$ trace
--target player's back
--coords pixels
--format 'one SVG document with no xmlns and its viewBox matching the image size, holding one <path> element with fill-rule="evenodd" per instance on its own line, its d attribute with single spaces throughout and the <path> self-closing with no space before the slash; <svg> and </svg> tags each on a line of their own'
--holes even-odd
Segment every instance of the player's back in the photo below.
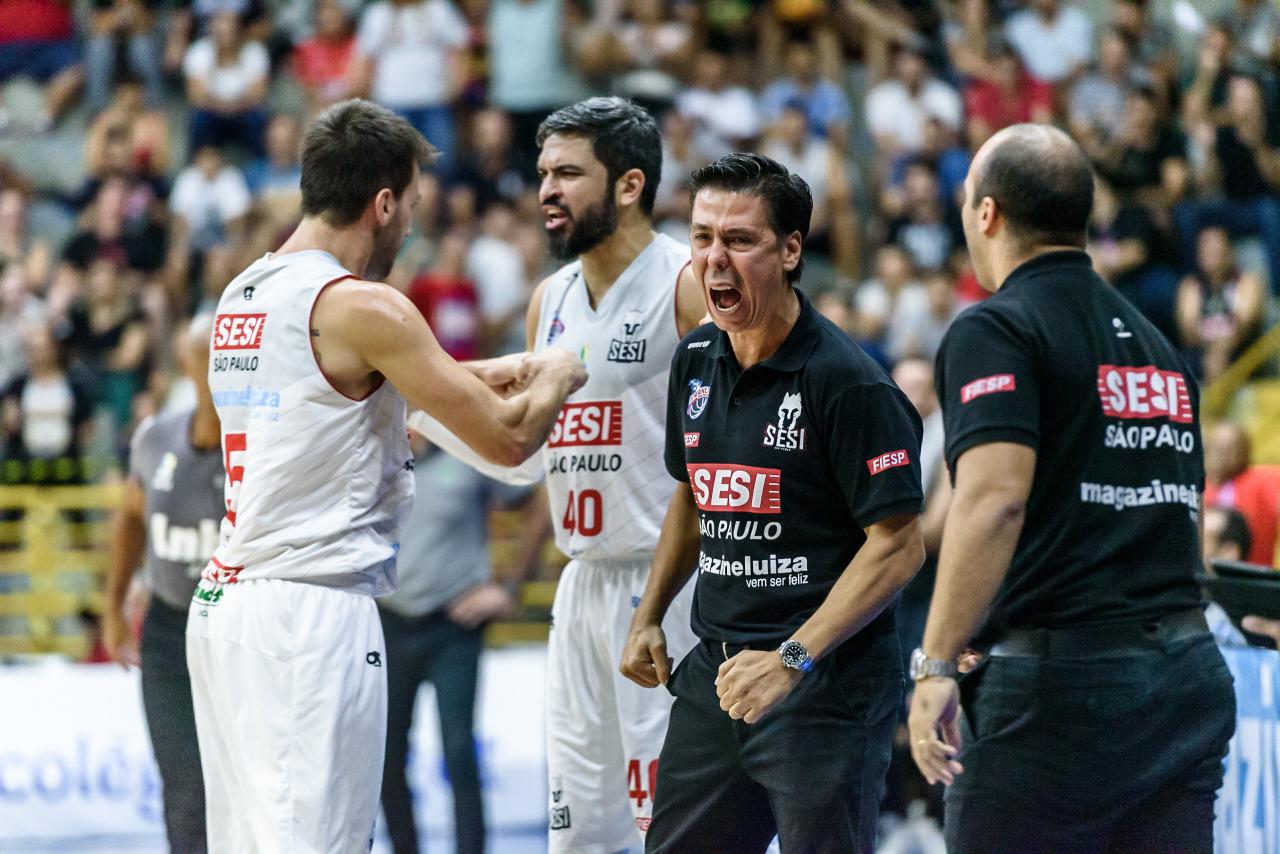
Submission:
<svg viewBox="0 0 1280 854">
<path fill-rule="evenodd" d="M 609 559 L 644 556 L 653 553 L 674 483 L 663 467 L 667 375 L 679 337 L 675 301 L 678 277 L 689 260 L 689 247 L 658 234 L 621 274 L 596 308 L 591 306 L 580 262 L 568 264 L 554 275 L 544 291 L 535 347 L 561 346 L 579 354 L 589 371 L 589 381 L 566 401 L 544 451 L 548 494 L 559 549 L 572 558 Z"/>
<path fill-rule="evenodd" d="M 221 424 L 226 473 L 226 517 L 222 523 L 221 542 L 207 571 L 223 579 L 283 578 L 342 587 L 377 595 L 393 589 L 397 526 L 413 496 L 403 397 L 386 381 L 360 401 L 336 391 L 322 372 L 312 348 L 310 320 L 316 300 L 327 285 L 354 276 L 326 251 L 308 251 L 264 256 L 239 275 L 222 294 L 214 323 L 209 380 Z"/>
</svg>

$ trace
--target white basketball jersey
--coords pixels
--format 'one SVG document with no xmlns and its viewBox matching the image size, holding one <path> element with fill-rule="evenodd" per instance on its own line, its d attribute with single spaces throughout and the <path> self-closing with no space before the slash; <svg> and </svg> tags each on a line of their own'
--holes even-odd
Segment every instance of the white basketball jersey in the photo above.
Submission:
<svg viewBox="0 0 1280 854">
<path fill-rule="evenodd" d="M 678 339 L 675 298 L 678 276 L 691 257 L 689 248 L 664 235 L 657 235 L 621 274 L 595 309 L 591 307 L 579 260 L 559 270 L 544 290 L 536 348 L 558 345 L 580 355 L 590 375 L 585 385 L 567 400 L 543 451 L 548 493 L 559 549 L 572 558 L 612 559 L 653 553 L 674 484 L 663 463 L 667 385 L 670 364 Z"/>
<path fill-rule="evenodd" d="M 225 494 L 227 512 L 221 527 L 221 541 L 204 576 L 213 581 L 266 578 L 289 579 L 343 587 L 377 595 L 393 590 L 397 528 L 414 495 L 403 397 L 386 381 L 363 400 L 352 399 L 334 389 L 320 370 L 311 346 L 310 319 L 315 301 L 325 286 L 353 275 L 326 251 L 265 255 L 241 273 L 222 293 L 211 339 L 210 384 L 221 424 L 226 473 Z"/>
</svg>

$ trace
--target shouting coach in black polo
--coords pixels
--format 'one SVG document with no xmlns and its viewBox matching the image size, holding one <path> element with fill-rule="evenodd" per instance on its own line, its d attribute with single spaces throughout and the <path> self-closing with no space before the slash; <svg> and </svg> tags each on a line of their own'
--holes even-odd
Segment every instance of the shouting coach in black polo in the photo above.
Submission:
<svg viewBox="0 0 1280 854">
<path fill-rule="evenodd" d="M 692 262 L 714 322 L 692 332 L 677 348 L 670 374 L 665 462 L 677 480 L 644 596 L 636 609 L 622 664 L 623 673 L 648 688 L 664 683 L 676 698 L 658 767 L 655 803 L 645 851 L 667 854 L 763 853 L 776 831 L 784 852 L 870 852 L 904 682 L 892 602 L 924 560 L 918 521 L 922 500 L 919 455 L 921 423 L 910 403 L 883 371 L 795 289 L 812 206 L 808 185 L 781 165 L 760 155 L 735 153 L 693 173 Z M 697 569 L 692 627 L 701 640 L 671 674 L 660 623 L 668 603 Z"/>
<path fill-rule="evenodd" d="M 958 317 L 941 346 L 936 377 L 946 430 L 946 457 L 955 482 L 927 627 L 910 669 L 916 682 L 910 721 L 913 756 L 928 780 L 948 782 L 945 823 L 948 850 L 959 854 L 1105 852 L 1132 854 L 1211 853 L 1213 806 L 1235 717 L 1231 677 L 1207 629 L 1194 574 L 1199 565 L 1198 523 L 1204 477 L 1196 385 L 1178 352 L 1139 312 L 1095 274 L 1083 249 L 1094 184 L 1089 160 L 1065 134 L 1048 126 L 1018 125 L 999 132 L 977 152 L 966 180 L 962 218 L 977 277 L 994 296 Z M 954 661 L 970 642 L 983 658 L 956 686 Z"/>
</svg>

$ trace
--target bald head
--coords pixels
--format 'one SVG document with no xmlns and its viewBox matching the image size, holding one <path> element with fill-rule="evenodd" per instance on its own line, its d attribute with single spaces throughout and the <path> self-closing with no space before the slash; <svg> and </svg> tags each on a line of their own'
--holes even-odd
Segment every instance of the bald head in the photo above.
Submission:
<svg viewBox="0 0 1280 854">
<path fill-rule="evenodd" d="M 1084 246 L 1086 229 L 1093 202 L 1094 176 L 1088 156 L 1067 134 L 1052 126 L 1040 124 L 1017 124 L 1004 129 L 992 136 L 977 152 L 970 168 L 972 184 L 969 205 L 977 209 L 987 197 L 992 200 L 1012 239 L 1026 249 L 1048 246 Z"/>
</svg>

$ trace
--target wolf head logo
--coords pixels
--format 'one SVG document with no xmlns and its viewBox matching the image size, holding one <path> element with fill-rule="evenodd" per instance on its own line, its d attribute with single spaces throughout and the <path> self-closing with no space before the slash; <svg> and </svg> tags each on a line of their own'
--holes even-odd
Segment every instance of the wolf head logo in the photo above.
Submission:
<svg viewBox="0 0 1280 854">
<path fill-rule="evenodd" d="M 786 393 L 778 410 L 779 426 L 782 431 L 794 430 L 802 409 L 800 393 Z"/>
</svg>

